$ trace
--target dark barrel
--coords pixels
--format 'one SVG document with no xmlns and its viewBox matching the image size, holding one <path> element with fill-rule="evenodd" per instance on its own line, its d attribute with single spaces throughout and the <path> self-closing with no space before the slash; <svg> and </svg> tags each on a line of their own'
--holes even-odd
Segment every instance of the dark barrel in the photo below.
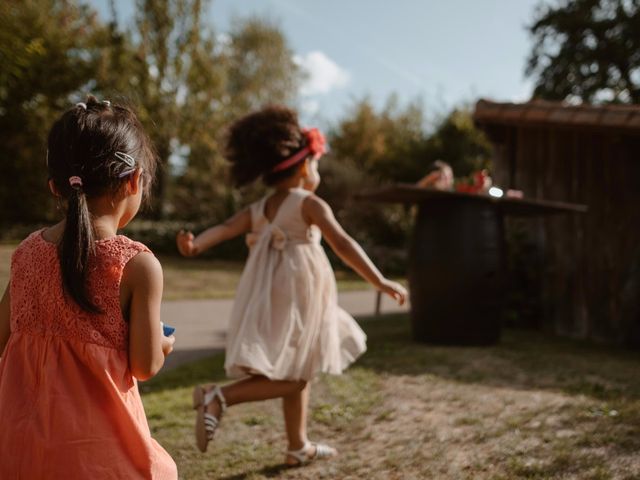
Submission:
<svg viewBox="0 0 640 480">
<path fill-rule="evenodd" d="M 409 276 L 413 335 L 416 341 L 440 344 L 484 345 L 499 341 L 501 312 L 502 282 L 504 267 L 503 222 L 498 206 L 490 202 L 462 198 L 430 199 L 419 204 L 418 211 L 410 255 Z"/>
</svg>

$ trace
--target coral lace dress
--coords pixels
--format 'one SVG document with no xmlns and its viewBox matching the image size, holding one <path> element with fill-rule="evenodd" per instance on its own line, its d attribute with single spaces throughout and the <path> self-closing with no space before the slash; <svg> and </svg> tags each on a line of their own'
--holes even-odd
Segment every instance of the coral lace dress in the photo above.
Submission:
<svg viewBox="0 0 640 480">
<path fill-rule="evenodd" d="M 121 313 L 119 287 L 124 266 L 133 257 L 148 248 L 123 236 L 96 241 L 96 254 L 90 267 L 89 290 L 104 314 L 88 314 L 64 297 L 56 245 L 46 242 L 39 231 L 30 235 L 17 249 L 12 257 L 10 290 L 11 304 L 11 335 L 0 363 L 0 479 L 177 479 L 176 465 L 166 451 L 152 439 L 137 386 L 128 368 L 128 325 Z"/>
</svg>

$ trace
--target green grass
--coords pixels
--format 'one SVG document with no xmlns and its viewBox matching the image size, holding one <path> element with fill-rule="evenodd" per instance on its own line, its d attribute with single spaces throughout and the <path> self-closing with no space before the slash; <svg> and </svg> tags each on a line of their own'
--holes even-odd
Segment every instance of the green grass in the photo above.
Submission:
<svg viewBox="0 0 640 480">
<path fill-rule="evenodd" d="M 17 245 L 9 244 L 0 244 L 0 287 L 4 292 L 4 289 L 8 283 L 10 275 L 10 271 L 11 255 L 15 249 Z"/>
<path fill-rule="evenodd" d="M 178 257 L 160 257 L 164 272 L 164 300 L 220 298 L 233 298 L 244 265 L 240 262 L 229 262 L 217 260 L 199 259 L 186 259 Z M 337 271 L 336 275 L 339 291 L 363 290 L 371 287 L 353 272 Z"/>
<path fill-rule="evenodd" d="M 368 352 L 342 376 L 323 376 L 313 383 L 310 419 L 310 438 L 329 442 L 341 451 L 339 458 L 292 471 L 281 467 L 285 442 L 279 402 L 273 401 L 231 407 L 207 455 L 198 453 L 192 442 L 193 414 L 189 404 L 191 388 L 196 383 L 224 381 L 221 355 L 172 370 L 141 386 L 144 402 L 155 437 L 167 448 L 178 464 L 182 479 L 341 478 L 396 479 L 413 478 L 472 479 L 640 479 L 640 381 L 638 377 L 640 355 L 521 331 L 508 331 L 499 345 L 488 347 L 438 347 L 412 343 L 407 317 L 400 315 L 362 321 L 368 336 Z"/>
</svg>

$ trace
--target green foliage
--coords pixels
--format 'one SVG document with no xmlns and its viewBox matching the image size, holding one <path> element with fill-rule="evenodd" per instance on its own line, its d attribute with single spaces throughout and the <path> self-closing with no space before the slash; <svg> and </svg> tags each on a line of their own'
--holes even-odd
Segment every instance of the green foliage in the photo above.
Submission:
<svg viewBox="0 0 640 480">
<path fill-rule="evenodd" d="M 205 0 L 137 0 L 134 26 L 129 30 L 121 29 L 115 19 L 109 24 L 102 22 L 92 10 L 78 1 L 49 0 L 3 1 L 0 12 L 0 60 L 3 66 L 0 77 L 0 174 L 15 181 L 2 183 L 0 201 L 13 207 L 2 209 L 2 223 L 42 221 L 53 217 L 53 204 L 46 189 L 45 154 L 46 134 L 54 119 L 73 102 L 81 99 L 89 91 L 103 98 L 134 104 L 157 150 L 161 164 L 151 213 L 153 217 L 219 221 L 238 207 L 238 196 L 232 192 L 220 148 L 220 134 L 228 123 L 247 111 L 269 102 L 287 103 L 294 100 L 299 74 L 284 36 L 276 25 L 253 18 L 237 21 L 228 35 L 217 34 L 201 20 L 211 3 Z"/>
<path fill-rule="evenodd" d="M 173 212 L 176 217 L 197 220 L 220 221 L 238 208 L 243 199 L 232 188 L 228 169 L 221 152 L 222 134 L 228 124 L 251 109 L 258 108 L 268 103 L 293 103 L 300 73 L 292 60 L 292 53 L 282 33 L 276 25 L 251 18 L 235 23 L 229 35 L 215 38 L 211 33 L 198 50 L 185 84 L 186 95 L 184 104 L 185 118 L 179 140 L 181 144 L 189 146 L 189 152 L 185 159 L 185 170 L 177 176 L 172 198 Z"/>
<path fill-rule="evenodd" d="M 640 103 L 640 53 L 640 3 L 636 0 L 564 0 L 555 5 L 540 5 L 529 30 L 534 40 L 534 45 L 528 61 L 527 74 L 536 80 L 534 97 L 556 100 L 577 98 L 587 102 L 607 101 L 625 103 Z"/>
<path fill-rule="evenodd" d="M 474 171 L 490 167 L 491 145 L 484 133 L 475 127 L 470 109 L 455 109 L 444 118 L 436 128 L 435 132 L 430 136 L 424 149 L 425 158 L 436 160 L 440 159 L 450 164 L 456 177 L 468 176 Z"/>
<path fill-rule="evenodd" d="M 424 128 L 424 114 L 421 106 L 417 101 L 402 109 L 395 97 L 391 97 L 385 106 L 378 112 L 368 98 L 356 103 L 352 109 L 330 134 L 330 142 L 332 149 L 341 162 L 349 163 L 373 176 L 376 180 L 387 183 L 400 181 L 409 182 L 417 180 L 428 167 L 430 159 L 424 158 L 423 149 L 426 139 Z"/>
<path fill-rule="evenodd" d="M 354 193 L 378 188 L 382 185 L 401 182 L 414 183 L 425 175 L 434 161 L 440 159 L 450 163 L 457 176 L 465 176 L 475 170 L 488 167 L 490 155 L 490 145 L 484 134 L 475 128 L 470 111 L 463 109 L 455 110 L 442 119 L 431 134 L 426 131 L 424 111 L 417 101 L 402 108 L 392 96 L 382 109 L 376 110 L 368 98 L 356 103 L 349 114 L 330 132 L 331 155 L 321 162 L 323 182 L 318 193 L 331 204 L 340 220 L 354 237 L 365 245 L 374 258 L 390 271 L 398 273 L 405 270 L 406 260 L 400 252 L 405 252 L 412 224 L 411 210 L 399 205 L 387 205 L 361 201 L 354 197 Z"/>
<path fill-rule="evenodd" d="M 0 219 L 4 221 L 45 220 L 52 212 L 52 203 L 46 190 L 46 135 L 48 127 L 61 110 L 68 107 L 71 95 L 87 86 L 99 62 L 105 30 L 88 8 L 72 2 L 53 0 L 5 0 L 0 5 L 0 126 L 0 175 L 3 180 L 0 187 L 0 205 L 5 205 L 0 214 Z"/>
</svg>

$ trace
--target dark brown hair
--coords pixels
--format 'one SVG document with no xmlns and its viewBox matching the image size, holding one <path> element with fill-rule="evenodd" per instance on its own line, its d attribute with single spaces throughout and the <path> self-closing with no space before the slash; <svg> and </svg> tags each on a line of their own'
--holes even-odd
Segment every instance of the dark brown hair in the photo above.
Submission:
<svg viewBox="0 0 640 480">
<path fill-rule="evenodd" d="M 239 119 L 229 127 L 225 150 L 225 157 L 232 164 L 231 172 L 236 184 L 240 186 L 251 183 L 261 176 L 267 185 L 272 185 L 294 174 L 302 164 L 302 160 L 288 168 L 278 172 L 272 173 L 272 169 L 279 163 L 288 158 L 306 146 L 306 139 L 302 133 L 296 112 L 284 106 L 270 106 Z"/>
<path fill-rule="evenodd" d="M 63 282 L 66 293 L 86 311 L 96 313 L 100 310 L 90 298 L 86 289 L 88 263 L 94 251 L 94 230 L 87 200 L 107 194 L 115 194 L 135 168 L 142 167 L 144 174 L 143 195 L 147 197 L 155 174 L 157 159 L 150 141 L 134 112 L 128 107 L 99 101 L 93 96 L 88 96 L 87 100 L 66 111 L 52 126 L 48 139 L 47 165 L 49 177 L 53 182 L 57 193 L 67 203 L 65 229 L 58 248 Z M 75 176 L 80 177 L 82 185 L 72 185 L 70 178 Z M 128 158 L 122 154 L 130 155 L 135 161 L 134 168 L 124 160 Z"/>
</svg>

